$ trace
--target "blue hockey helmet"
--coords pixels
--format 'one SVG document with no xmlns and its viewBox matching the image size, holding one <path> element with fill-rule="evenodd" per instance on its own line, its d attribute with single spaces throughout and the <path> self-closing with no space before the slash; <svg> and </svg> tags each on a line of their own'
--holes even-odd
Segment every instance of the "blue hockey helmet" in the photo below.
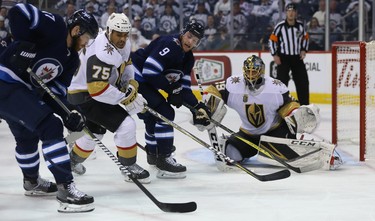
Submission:
<svg viewBox="0 0 375 221">
<path fill-rule="evenodd" d="M 96 37 L 98 34 L 99 28 L 98 24 L 94 16 L 88 13 L 81 9 L 74 12 L 74 13 L 67 21 L 67 26 L 69 30 L 69 31 L 75 27 L 75 26 L 79 26 L 80 27 L 80 31 L 78 34 L 78 36 L 84 35 L 82 34 L 87 33 L 93 38 L 97 38 Z"/>
</svg>

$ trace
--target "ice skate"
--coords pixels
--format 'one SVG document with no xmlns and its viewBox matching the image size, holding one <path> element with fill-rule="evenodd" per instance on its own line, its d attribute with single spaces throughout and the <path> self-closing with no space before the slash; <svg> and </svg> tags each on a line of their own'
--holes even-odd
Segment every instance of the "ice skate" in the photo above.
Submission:
<svg viewBox="0 0 375 221">
<path fill-rule="evenodd" d="M 134 165 L 129 166 L 125 166 L 126 169 L 130 172 L 131 172 L 132 176 L 136 179 L 141 183 L 146 184 L 150 183 L 150 175 L 148 171 L 144 169 L 136 163 L 132 164 Z M 128 182 L 132 182 L 132 181 L 127 174 L 123 174 L 125 177 L 125 181 Z"/>
<path fill-rule="evenodd" d="M 186 177 L 186 167 L 176 162 L 176 160 L 171 156 L 164 156 L 164 157 L 159 155 L 156 162 L 156 166 L 158 170 L 157 177 L 163 179 L 181 179 Z"/>
<path fill-rule="evenodd" d="M 86 194 L 77 189 L 74 182 L 70 182 L 72 183 L 66 183 L 57 185 L 58 190 L 57 193 L 57 200 L 60 204 L 60 206 L 58 210 L 58 212 L 66 213 L 70 213 L 89 212 L 94 210 L 94 204 L 93 206 L 94 199 L 93 197 Z"/>
<path fill-rule="evenodd" d="M 152 166 L 156 166 L 156 164 L 157 158 L 155 154 L 149 153 L 147 150 L 147 160 L 148 164 Z M 176 147 L 174 146 L 172 146 L 171 155 L 171 156 L 175 156 Z"/>
<path fill-rule="evenodd" d="M 40 176 L 36 179 L 32 179 L 24 178 L 23 185 L 25 192 L 24 194 L 27 196 L 45 196 L 56 195 L 57 189 L 57 188 L 56 184 L 52 182 L 42 178 Z"/>
</svg>

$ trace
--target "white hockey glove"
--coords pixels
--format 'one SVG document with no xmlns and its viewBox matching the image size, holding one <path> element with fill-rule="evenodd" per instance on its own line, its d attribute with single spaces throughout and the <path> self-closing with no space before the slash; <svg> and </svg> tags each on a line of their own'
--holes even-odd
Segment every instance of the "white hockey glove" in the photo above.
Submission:
<svg viewBox="0 0 375 221">
<path fill-rule="evenodd" d="M 128 115 L 133 115 L 141 112 L 141 113 L 145 112 L 145 106 L 147 105 L 147 101 L 146 100 L 141 94 L 137 94 L 137 95 L 134 101 L 126 105 L 125 106 L 126 111 L 130 114 Z"/>
<path fill-rule="evenodd" d="M 144 111 L 145 104 L 146 106 L 148 102 L 144 99 L 142 95 L 137 93 L 138 87 L 138 82 L 132 79 L 131 79 L 127 87 L 124 91 L 125 95 L 125 99 L 121 101 L 121 105 L 122 103 L 124 105 L 126 110 L 129 114 L 129 115 L 133 115 Z"/>
<path fill-rule="evenodd" d="M 312 133 L 318 126 L 320 122 L 320 120 L 319 107 L 314 104 L 309 104 L 311 105 L 304 105 L 300 107 L 296 110 L 292 112 L 292 114 L 284 118 L 292 134 L 301 133 Z"/>
</svg>

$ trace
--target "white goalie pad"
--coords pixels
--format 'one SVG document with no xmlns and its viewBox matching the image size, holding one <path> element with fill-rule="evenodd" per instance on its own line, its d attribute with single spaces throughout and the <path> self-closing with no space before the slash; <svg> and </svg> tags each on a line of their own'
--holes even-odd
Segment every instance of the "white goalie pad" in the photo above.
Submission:
<svg viewBox="0 0 375 221">
<path fill-rule="evenodd" d="M 292 115 L 285 117 L 285 120 L 288 125 L 289 129 L 294 132 L 294 128 L 297 128 L 295 132 L 300 133 L 313 133 L 314 131 L 318 126 L 320 122 L 320 116 L 319 111 L 320 111 L 319 107 L 314 104 L 309 104 L 311 105 L 303 105 L 300 107 L 295 111 L 294 111 Z"/>
<path fill-rule="evenodd" d="M 294 159 L 287 160 L 286 162 L 294 166 L 299 166 L 303 168 L 303 172 L 306 172 L 319 169 L 332 170 L 334 161 L 333 155 L 334 151 L 336 145 L 321 141 L 301 140 L 293 139 L 279 138 L 262 135 L 260 143 L 261 142 L 284 144 L 300 155 L 300 156 Z M 275 165 L 281 165 L 273 160 L 269 158 L 265 157 L 259 155 L 257 159 L 261 162 L 268 164 Z M 341 158 L 339 160 L 340 166 L 342 163 Z"/>
</svg>

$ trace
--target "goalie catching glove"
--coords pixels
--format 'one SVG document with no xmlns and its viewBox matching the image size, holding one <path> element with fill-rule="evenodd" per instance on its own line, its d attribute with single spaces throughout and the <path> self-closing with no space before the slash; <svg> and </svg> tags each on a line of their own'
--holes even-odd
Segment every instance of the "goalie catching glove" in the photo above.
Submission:
<svg viewBox="0 0 375 221">
<path fill-rule="evenodd" d="M 210 124 L 210 120 L 211 114 L 209 110 L 205 104 L 201 102 L 200 102 L 195 106 L 194 106 L 192 111 L 193 117 L 193 124 L 197 126 L 197 127 L 202 126 L 207 126 Z"/>
<path fill-rule="evenodd" d="M 124 105 L 126 110 L 129 114 L 129 115 L 133 115 L 144 111 L 145 109 L 144 108 L 146 104 L 147 106 L 147 102 L 140 93 L 139 95 L 138 92 L 138 82 L 133 79 L 130 79 L 128 84 L 126 88 L 122 88 L 121 91 L 125 92 L 125 99 L 121 101 L 121 105 L 122 103 Z"/>
<path fill-rule="evenodd" d="M 227 111 L 223 100 L 220 98 L 216 96 L 209 93 L 210 94 L 205 95 L 205 103 L 204 105 L 208 110 L 211 114 L 211 119 L 216 122 L 221 123 L 221 122 L 225 115 Z M 210 121 L 207 125 L 197 124 L 193 123 L 200 131 L 209 130 L 211 129 L 216 125 Z"/>
<path fill-rule="evenodd" d="M 311 105 L 303 105 L 301 106 L 297 109 L 293 111 L 291 115 L 290 115 L 284 118 L 292 134 L 301 133 L 307 133 L 311 134 L 318 126 L 320 122 L 320 120 L 319 107 L 313 104 L 309 104 Z"/>
</svg>

